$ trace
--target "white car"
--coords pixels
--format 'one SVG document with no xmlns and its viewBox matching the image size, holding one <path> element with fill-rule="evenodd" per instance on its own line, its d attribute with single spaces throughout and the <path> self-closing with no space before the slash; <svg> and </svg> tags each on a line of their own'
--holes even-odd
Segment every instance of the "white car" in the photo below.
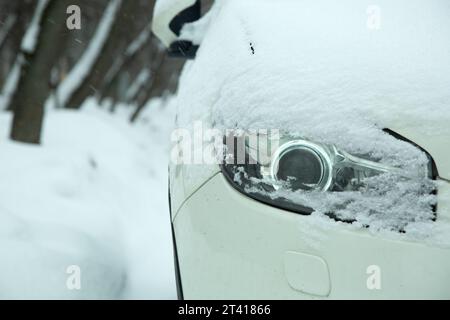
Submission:
<svg viewBox="0 0 450 320">
<path fill-rule="evenodd" d="M 218 0 L 201 20 L 199 2 L 194 0 L 160 1 L 156 4 L 153 30 L 174 55 L 194 58 L 185 65 L 177 95 L 178 114 L 170 170 L 170 197 L 179 297 L 189 299 L 450 299 L 450 2 L 446 0 L 380 0 L 376 1 L 356 0 L 333 1 L 329 0 Z"/>
</svg>

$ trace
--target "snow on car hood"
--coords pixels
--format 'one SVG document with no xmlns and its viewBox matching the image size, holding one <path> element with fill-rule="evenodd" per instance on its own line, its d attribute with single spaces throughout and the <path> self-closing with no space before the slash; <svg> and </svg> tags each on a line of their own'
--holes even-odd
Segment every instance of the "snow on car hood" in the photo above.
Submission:
<svg viewBox="0 0 450 320">
<path fill-rule="evenodd" d="M 208 17 L 210 23 L 195 61 L 187 65 L 182 75 L 179 93 L 179 126 L 188 127 L 193 121 L 204 120 L 219 128 L 278 129 L 319 142 L 331 143 L 351 153 L 372 154 L 387 164 L 402 166 L 419 165 L 425 161 L 424 154 L 415 148 L 384 133 L 382 128 L 399 129 L 419 137 L 441 141 L 433 146 L 434 151 L 445 147 L 445 138 L 450 136 L 448 125 L 450 118 L 450 17 L 450 2 L 446 0 L 423 1 L 419 0 L 379 0 L 374 8 L 371 1 L 351 0 L 336 1 L 328 0 L 305 1 L 285 0 L 222 0 L 217 3 Z M 443 166 L 438 162 L 442 175 L 450 176 L 450 162 Z"/>
<path fill-rule="evenodd" d="M 314 136 L 353 148 L 363 147 L 381 133 L 380 128 L 412 124 L 419 130 L 437 135 L 448 133 L 447 128 L 450 118 L 450 17 L 450 2 L 443 0 L 422 1 L 418 0 L 378 1 L 381 22 L 378 30 L 372 30 L 367 24 L 370 1 L 350 0 L 338 1 L 322 0 L 316 1 L 274 0 L 222 0 L 216 5 L 209 30 L 198 53 L 196 61 L 185 70 L 180 88 L 180 124 L 187 123 L 197 119 L 209 119 L 224 127 L 269 128 L 284 128 L 291 131 Z"/>
</svg>

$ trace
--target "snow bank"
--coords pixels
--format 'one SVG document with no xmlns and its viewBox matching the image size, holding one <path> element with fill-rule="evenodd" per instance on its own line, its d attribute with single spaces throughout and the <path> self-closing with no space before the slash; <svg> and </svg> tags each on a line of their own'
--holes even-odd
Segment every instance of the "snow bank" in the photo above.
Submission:
<svg viewBox="0 0 450 320">
<path fill-rule="evenodd" d="M 2 260 L 0 267 L 0 298 L 60 298 L 64 299 L 161 298 L 174 298 L 173 262 L 169 218 L 166 195 L 167 171 L 167 150 L 173 112 L 157 101 L 152 102 L 147 112 L 135 126 L 128 125 L 129 108 L 118 108 L 118 115 L 112 115 L 96 106 L 91 100 L 79 111 L 49 111 L 45 120 L 42 146 L 31 146 L 11 142 L 6 139 L 11 118 L 9 114 L 0 114 L 0 178 L 0 253 Z M 69 290 L 66 285 L 68 277 L 67 268 L 75 265 L 81 268 L 81 290 Z"/>
</svg>

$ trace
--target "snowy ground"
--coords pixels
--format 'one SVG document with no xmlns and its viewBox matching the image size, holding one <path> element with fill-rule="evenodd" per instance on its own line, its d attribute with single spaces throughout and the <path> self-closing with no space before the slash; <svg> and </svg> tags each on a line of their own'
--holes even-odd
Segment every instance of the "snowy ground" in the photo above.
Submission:
<svg viewBox="0 0 450 320">
<path fill-rule="evenodd" d="M 136 125 L 130 125 L 127 120 L 131 109 L 121 106 L 114 115 L 90 102 L 81 111 L 51 110 L 46 115 L 42 146 L 31 146 L 10 142 L 8 137 L 11 115 L 5 112 L 0 113 L 0 283 L 0 298 L 64 298 L 172 299 L 176 297 L 174 279 L 171 236 L 167 200 L 167 160 L 169 135 L 173 120 L 173 109 L 154 100 Z M 69 266 L 78 266 L 81 271 L 81 290 L 69 290 L 66 283 L 71 274 L 67 273 Z"/>
</svg>

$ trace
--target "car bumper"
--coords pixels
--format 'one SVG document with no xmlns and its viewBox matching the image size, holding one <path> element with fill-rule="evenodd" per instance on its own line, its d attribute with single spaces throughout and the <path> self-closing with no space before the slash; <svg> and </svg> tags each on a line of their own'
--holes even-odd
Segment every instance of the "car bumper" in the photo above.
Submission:
<svg viewBox="0 0 450 320">
<path fill-rule="evenodd" d="M 400 235 L 397 239 L 371 235 L 368 231 L 355 229 L 345 224 L 322 224 L 308 216 L 302 216 L 265 205 L 242 195 L 230 186 L 221 173 L 217 173 L 184 201 L 173 215 L 173 222 L 182 288 L 185 299 L 387 299 L 450 299 L 450 248 L 439 247 L 404 240 Z M 448 184 L 440 194 L 440 210 L 447 213 L 440 218 L 447 223 L 450 210 Z"/>
</svg>

